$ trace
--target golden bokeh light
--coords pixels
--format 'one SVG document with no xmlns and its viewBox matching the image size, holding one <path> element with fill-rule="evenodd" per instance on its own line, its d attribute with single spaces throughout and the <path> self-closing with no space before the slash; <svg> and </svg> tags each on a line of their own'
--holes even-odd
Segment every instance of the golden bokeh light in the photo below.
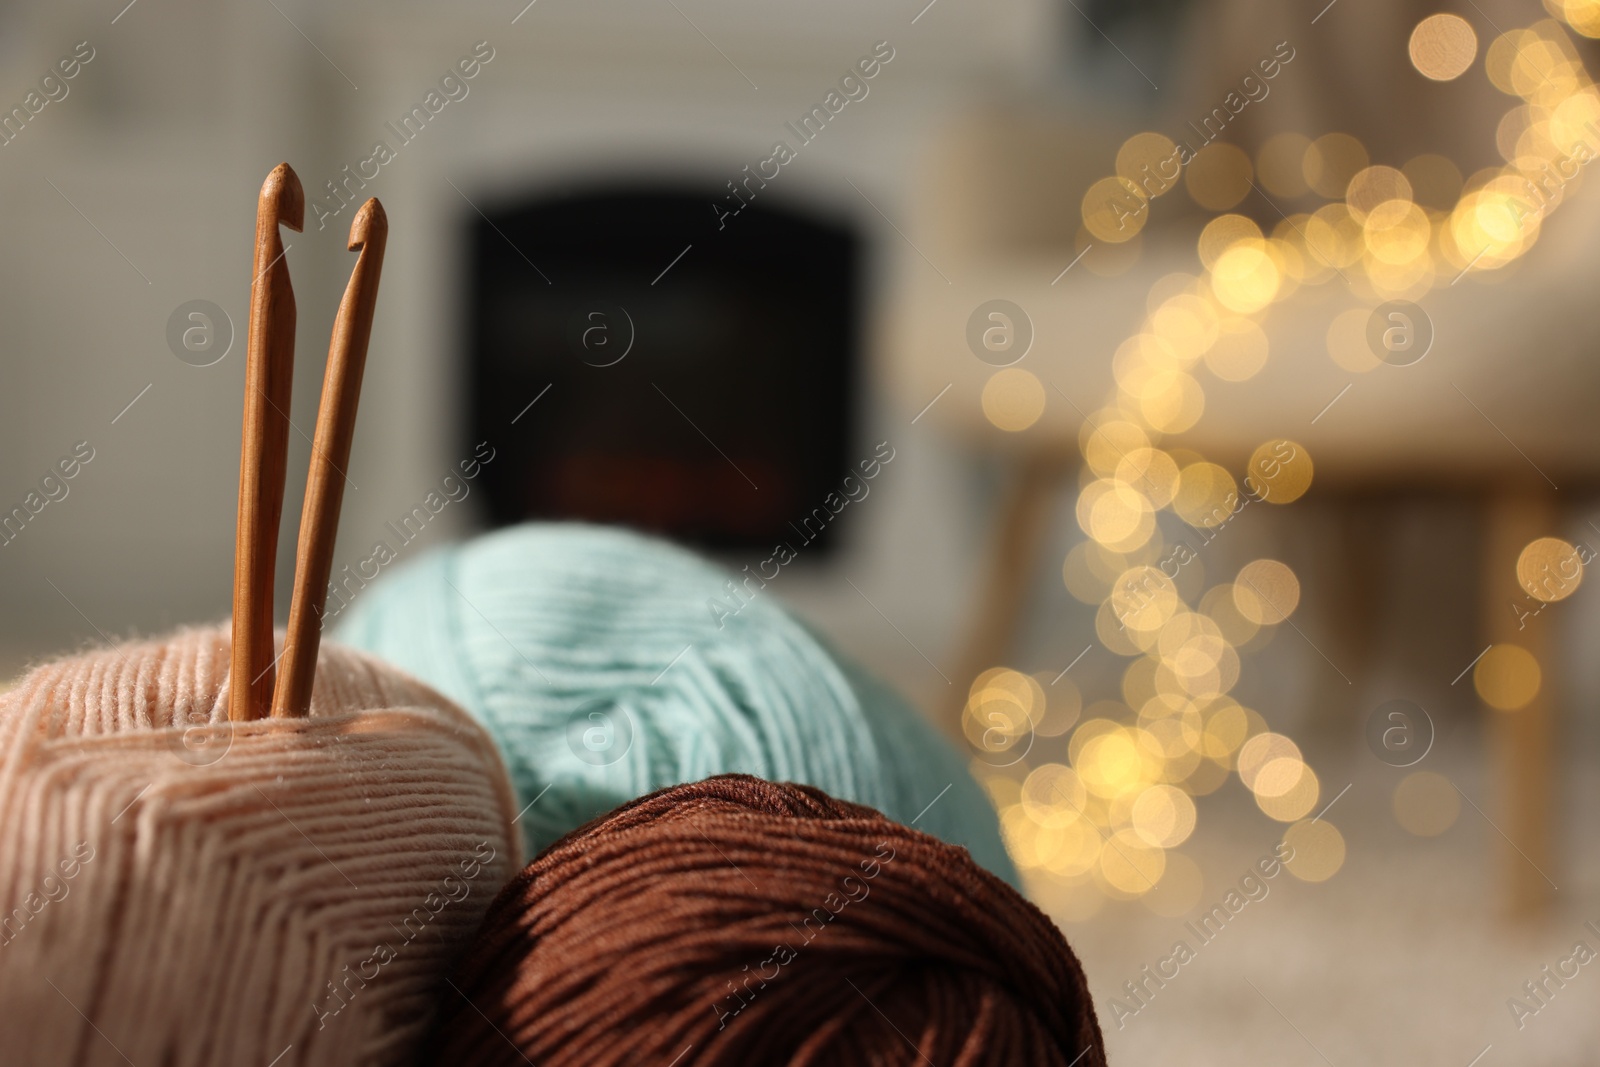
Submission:
<svg viewBox="0 0 1600 1067">
<path fill-rule="evenodd" d="M 1277 765 L 1285 761 L 1304 766 L 1304 761 L 1299 747 L 1289 738 L 1276 732 L 1266 731 L 1253 735 L 1240 746 L 1235 763 L 1235 768 L 1243 784 L 1254 793 L 1262 783 L 1260 777 L 1268 765 Z M 1292 779 L 1285 787 L 1286 789 L 1294 784 Z"/>
<path fill-rule="evenodd" d="M 1270 625 L 1282 622 L 1293 613 L 1299 602 L 1300 588 L 1298 580 L 1291 568 L 1279 561 L 1271 559 L 1258 559 L 1242 567 L 1233 586 L 1235 606 L 1246 619 L 1261 625 Z"/>
<path fill-rule="evenodd" d="M 1281 269 L 1299 285 L 1317 286 L 1327 282 L 1334 276 L 1334 270 L 1324 257 L 1311 249 L 1308 228 L 1312 215 L 1304 212 L 1282 217 L 1275 225 L 1271 235 L 1274 253 L 1281 261 Z"/>
<path fill-rule="evenodd" d="M 1552 147 L 1563 155 L 1579 144 L 1587 145 L 1592 155 L 1595 146 L 1593 128 L 1600 120 L 1600 91 L 1593 86 L 1586 86 L 1583 90 L 1565 98 L 1548 114 L 1547 135 Z"/>
<path fill-rule="evenodd" d="M 1486 651 L 1473 668 L 1474 687 L 1484 702 L 1500 711 L 1515 711 L 1527 706 L 1537 695 L 1542 683 L 1542 673 L 1537 660 L 1528 650 L 1513 644 L 1497 644 Z"/>
<path fill-rule="evenodd" d="M 1460 794 L 1447 778 L 1434 772 L 1418 771 L 1407 776 L 1397 785 L 1393 797 L 1393 810 L 1397 820 L 1404 829 L 1418 836 L 1437 836 L 1452 828 L 1461 811 Z"/>
<path fill-rule="evenodd" d="M 1148 540 L 1155 528 L 1153 509 L 1148 499 L 1131 484 L 1114 479 L 1098 479 L 1083 489 L 1078 496 L 1076 514 L 1080 527 L 1091 537 L 1105 546 L 1124 552 L 1137 548 Z"/>
<path fill-rule="evenodd" d="M 1159 133 L 1143 132 L 1130 137 L 1120 148 L 1115 158 L 1115 168 L 1118 177 L 1131 183 L 1149 198 L 1155 198 L 1171 190 L 1177 183 L 1179 168 L 1178 149 L 1171 139 Z"/>
<path fill-rule="evenodd" d="M 1342 834 L 1326 819 L 1297 822 L 1285 832 L 1283 843 L 1293 850 L 1292 855 L 1283 864 L 1293 876 L 1303 881 L 1314 883 L 1326 881 L 1339 871 L 1345 861 L 1346 847 Z"/>
<path fill-rule="evenodd" d="M 1252 733 L 1252 724 L 1246 709 L 1229 699 L 1223 699 L 1214 702 L 1204 715 L 1205 724 L 1201 739 L 1202 752 L 1208 759 L 1216 762 L 1226 770 L 1233 768 L 1236 754 Z"/>
<path fill-rule="evenodd" d="M 1525 178 L 1502 176 L 1492 179 L 1478 189 L 1463 196 L 1450 216 L 1451 237 L 1462 252 L 1474 251 L 1471 261 L 1474 269 L 1493 270 L 1517 258 L 1537 238 L 1542 220 L 1542 212 L 1538 204 L 1530 203 L 1526 195 Z"/>
<path fill-rule="evenodd" d="M 1364 168 L 1355 174 L 1348 183 L 1345 192 L 1345 199 L 1352 216 L 1359 222 L 1364 222 L 1368 214 L 1381 204 L 1395 200 L 1410 202 L 1414 196 L 1410 182 L 1400 170 L 1384 165 L 1376 165 Z"/>
<path fill-rule="evenodd" d="M 1204 391 L 1193 377 L 1181 371 L 1172 370 L 1152 374 L 1147 380 L 1144 388 L 1138 396 L 1138 406 L 1141 416 L 1152 429 L 1165 434 L 1180 433 L 1192 427 L 1204 413 Z"/>
<path fill-rule="evenodd" d="M 1032 770 L 1023 781 L 1019 796 L 1020 803 L 1029 818 L 1039 826 L 1047 828 L 1061 828 L 1078 821 L 1083 815 L 1087 792 L 1072 769 L 1062 764 L 1046 763 Z"/>
<path fill-rule="evenodd" d="M 1099 417 L 1093 415 L 1083 423 L 1080 431 L 1081 447 L 1085 461 L 1093 472 L 1101 476 L 1111 476 L 1128 454 L 1136 449 L 1150 447 L 1152 443 L 1146 431 L 1135 423 L 1117 417 L 1105 417 L 1102 412 Z"/>
<path fill-rule="evenodd" d="M 1363 231 L 1365 243 L 1370 254 L 1383 264 L 1396 265 L 1412 264 L 1427 253 L 1432 232 L 1429 220 L 1424 211 L 1409 200 L 1393 199 L 1377 205 L 1366 215 Z"/>
<path fill-rule="evenodd" d="M 1277 756 L 1269 759 L 1257 769 L 1252 782 L 1252 790 L 1258 797 L 1277 798 L 1289 793 L 1303 780 L 1307 767 L 1303 760 L 1292 756 Z"/>
<path fill-rule="evenodd" d="M 1546 6 L 1574 30 L 1585 37 L 1600 38 L 1600 0 L 1546 0 Z"/>
<path fill-rule="evenodd" d="M 1113 586 L 1110 602 L 1120 621 L 1130 629 L 1151 633 L 1159 631 L 1172 616 L 1180 603 L 1175 583 L 1156 566 L 1144 565 L 1128 570 Z"/>
<path fill-rule="evenodd" d="M 1182 790 L 1167 784 L 1154 784 L 1142 791 L 1135 800 L 1131 810 L 1132 828 L 1139 838 L 1150 846 L 1168 849 L 1177 847 L 1190 837 L 1196 822 L 1196 808 L 1191 798 Z"/>
<path fill-rule="evenodd" d="M 1470 68 L 1476 57 L 1478 45 L 1476 34 L 1466 20 L 1454 14 L 1441 13 L 1424 18 L 1414 29 L 1409 40 L 1409 53 L 1413 65 L 1423 76 L 1435 81 L 1453 81 Z"/>
<path fill-rule="evenodd" d="M 975 751 L 992 760 L 1021 759 L 1031 747 L 1035 727 L 1046 711 L 1044 694 L 1038 681 L 1030 676 L 1008 668 L 998 667 L 982 672 L 972 683 L 962 718 L 963 732 Z"/>
<path fill-rule="evenodd" d="M 1050 855 L 1040 857 L 1045 860 L 1044 865 L 1051 873 L 1068 878 L 1079 878 L 1097 868 L 1103 843 L 1103 837 L 1091 819 L 1086 818 L 1054 830 L 1055 837 Z"/>
<path fill-rule="evenodd" d="M 1146 299 L 1146 311 L 1153 315 L 1165 302 L 1177 296 L 1198 294 L 1203 288 L 1197 275 L 1181 271 L 1175 271 L 1166 274 L 1151 283 Z"/>
<path fill-rule="evenodd" d="M 1219 526 L 1231 518 L 1238 503 L 1238 491 L 1232 475 L 1224 467 L 1202 460 L 1184 467 L 1180 473 L 1179 488 L 1172 501 L 1172 509 L 1181 518 L 1192 526 L 1206 528 Z"/>
<path fill-rule="evenodd" d="M 1490 44 L 1485 53 L 1485 74 L 1494 86 L 1506 95 L 1515 95 L 1511 80 L 1511 67 L 1516 60 L 1519 47 L 1525 39 L 1537 39 L 1537 35 L 1528 30 L 1517 28 L 1497 36 Z"/>
<path fill-rule="evenodd" d="M 1082 201 L 1082 216 L 1085 229 L 1101 241 L 1112 244 L 1127 242 L 1137 236 L 1147 222 L 1149 215 L 1148 199 L 1134 182 L 1120 176 L 1100 179 L 1090 186 Z"/>
<path fill-rule="evenodd" d="M 1041 737 L 1056 737 L 1064 735 L 1075 725 L 1082 713 L 1082 698 L 1080 692 L 1070 679 L 1057 677 L 1049 683 L 1048 691 L 1043 688 L 1047 683 L 1038 676 L 1034 676 L 1046 695 L 1043 713 L 1035 717 L 1035 732 Z"/>
<path fill-rule="evenodd" d="M 1212 302 L 1192 293 L 1180 293 L 1163 302 L 1150 314 L 1150 325 L 1153 333 L 1164 342 L 1181 368 L 1188 369 L 1217 339 L 1220 322 L 1220 313 Z"/>
<path fill-rule="evenodd" d="M 1095 620 L 1096 635 L 1104 647 L 1115 654 L 1125 656 L 1134 656 L 1143 652 L 1143 645 L 1136 642 L 1140 632 L 1127 628 L 1116 614 L 1111 601 L 1108 597 L 1097 610 Z"/>
<path fill-rule="evenodd" d="M 1249 243 L 1259 247 L 1263 242 L 1262 230 L 1253 220 L 1237 214 L 1225 214 L 1212 219 L 1203 229 L 1198 240 L 1198 252 L 1201 263 L 1208 269 L 1214 269 L 1217 262 L 1228 249 L 1239 243 Z"/>
<path fill-rule="evenodd" d="M 1199 609 L 1214 621 L 1225 640 L 1236 647 L 1244 645 L 1257 635 L 1261 624 L 1247 618 L 1239 611 L 1235 601 L 1232 583 L 1222 583 L 1208 590 L 1199 602 Z"/>
<path fill-rule="evenodd" d="M 1300 287 L 1302 280 L 1318 275 L 1325 269 L 1323 264 L 1308 257 L 1304 251 L 1303 240 L 1296 234 L 1287 239 L 1273 238 L 1264 242 L 1265 251 L 1273 261 L 1280 276 L 1280 286 L 1275 299 L 1286 300 Z"/>
<path fill-rule="evenodd" d="M 1520 553 L 1516 566 L 1517 579 L 1525 592 L 1539 601 L 1550 602 L 1561 601 L 1576 591 L 1582 579 L 1584 563 L 1576 548 L 1560 538 L 1544 537 L 1529 543 Z"/>
<path fill-rule="evenodd" d="M 1156 674 L 1159 663 L 1148 654 L 1156 646 L 1152 644 L 1146 651 L 1146 655 L 1132 660 L 1123 672 L 1122 698 L 1127 707 L 1140 709 L 1138 723 L 1140 727 L 1148 730 L 1151 722 L 1156 718 L 1162 718 L 1173 710 L 1167 697 L 1157 691 Z"/>
<path fill-rule="evenodd" d="M 1299 133 L 1285 132 L 1274 135 L 1268 139 L 1257 154 L 1256 167 L 1260 182 L 1272 195 L 1288 198 L 1296 198 L 1306 195 L 1310 189 L 1305 177 L 1302 162 L 1311 143 L 1310 139 Z"/>
<path fill-rule="evenodd" d="M 1100 854 L 1100 868 L 1105 881 L 1113 888 L 1130 897 L 1137 897 L 1153 890 L 1164 874 L 1166 859 L 1164 850 L 1149 845 L 1129 828 L 1118 831 L 1109 838 Z"/>
<path fill-rule="evenodd" d="M 1087 546 L 1093 542 L 1079 542 L 1069 550 L 1063 562 L 1062 571 L 1063 583 L 1072 597 L 1085 604 L 1098 604 L 1104 597 L 1104 580 L 1091 569 Z"/>
<path fill-rule="evenodd" d="M 1236 146 L 1218 141 L 1201 148 L 1185 168 L 1185 183 L 1190 195 L 1201 207 L 1214 211 L 1226 211 L 1238 204 L 1251 190 L 1253 168 L 1248 154 Z"/>
<path fill-rule="evenodd" d="M 1278 294 L 1282 279 L 1277 264 L 1264 247 L 1246 242 L 1234 245 L 1220 255 L 1211 272 L 1212 288 L 1218 302 L 1228 309 L 1241 314 L 1253 313 L 1267 306 Z"/>
<path fill-rule="evenodd" d="M 1563 36 L 1544 36 L 1535 29 L 1525 32 L 1516 48 L 1506 75 L 1512 93 L 1531 102 L 1545 102 L 1568 94 L 1578 88 L 1578 66 L 1569 41 Z"/>
<path fill-rule="evenodd" d="M 1222 381 L 1243 382 L 1255 376 L 1266 364 L 1269 352 L 1269 344 L 1265 332 L 1251 319 L 1240 317 L 1227 317 L 1219 322 L 1216 340 L 1203 356 L 1207 369 Z"/>
<path fill-rule="evenodd" d="M 1318 137 L 1307 149 L 1302 163 L 1303 175 L 1309 187 L 1319 195 L 1331 201 L 1343 197 L 1351 179 L 1370 163 L 1366 147 L 1356 138 L 1348 134 L 1336 132 Z"/>
<path fill-rule="evenodd" d="M 1308 816 L 1316 806 L 1320 796 L 1320 781 L 1312 769 L 1302 762 L 1288 759 L 1278 759 L 1265 766 L 1257 777 L 1258 787 L 1254 794 L 1257 805 L 1264 814 L 1278 822 L 1291 823 Z"/>
<path fill-rule="evenodd" d="M 1160 449 L 1138 446 L 1126 453 L 1117 465 L 1113 475 L 1115 479 L 1136 486 L 1155 508 L 1164 508 L 1171 502 L 1179 485 L 1179 472 L 1176 462 L 1170 454 Z"/>
<path fill-rule="evenodd" d="M 1153 761 L 1149 753 L 1143 751 L 1132 731 L 1118 727 L 1116 731 L 1098 734 L 1086 741 L 1073 764 L 1086 788 L 1097 796 L 1110 799 L 1153 779 L 1154 775 L 1149 773 Z"/>
<path fill-rule="evenodd" d="M 1035 375 L 1021 367 L 1009 367 L 998 371 L 985 384 L 981 397 L 982 409 L 989 422 L 999 429 L 1010 432 L 1018 432 L 1028 429 L 1036 423 L 1044 411 L 1046 397 L 1044 387 Z"/>
<path fill-rule="evenodd" d="M 1304 239 L 1307 252 L 1317 262 L 1336 269 L 1352 266 L 1360 259 L 1365 249 L 1363 225 L 1351 214 L 1347 204 L 1337 203 L 1325 205 L 1307 219 L 1304 228 Z"/>
<path fill-rule="evenodd" d="M 1245 485 L 1254 494 L 1269 503 L 1286 504 L 1298 499 L 1310 489 L 1314 475 L 1314 465 L 1304 446 L 1287 439 L 1268 440 L 1256 448 L 1249 460 Z"/>
<path fill-rule="evenodd" d="M 1296 315 L 1324 315 L 1329 356 L 1354 374 L 1384 366 L 1365 337 L 1373 307 L 1391 300 L 1417 300 L 1471 271 L 1487 284 L 1535 247 L 1547 218 L 1580 188 L 1600 130 L 1600 97 L 1564 28 L 1547 20 L 1485 40 L 1484 67 L 1490 83 L 1513 98 L 1496 125 L 1485 125 L 1502 159 L 1464 178 L 1455 160 L 1428 152 L 1397 166 L 1373 165 L 1365 144 L 1348 133 L 1278 133 L 1251 155 L 1217 142 L 1179 168 L 1177 145 L 1161 133 L 1136 133 L 1117 152 L 1114 173 L 1085 194 L 1074 252 L 1088 251 L 1085 270 L 1105 277 L 1125 272 L 1138 260 L 1154 202 L 1182 178 L 1193 200 L 1213 215 L 1197 235 L 1195 273 L 1167 272 L 1148 285 L 1143 312 L 1110 360 L 1115 386 L 1082 422 L 1076 517 L 1089 538 L 1067 552 L 1061 575 L 1071 595 L 1094 609 L 1096 634 L 1105 649 L 1126 659 L 1099 700 L 1055 672 L 985 671 L 970 691 L 963 726 L 979 754 L 972 765 L 996 805 L 1011 855 L 1060 918 L 1087 919 L 1109 900 L 1140 900 L 1158 915 L 1182 916 L 1200 901 L 1204 884 L 1194 861 L 1174 851 L 1193 839 L 1197 801 L 1237 774 L 1264 815 L 1287 825 L 1285 866 L 1300 880 L 1332 878 L 1347 858 L 1342 834 L 1313 813 L 1328 797 L 1297 746 L 1233 697 L 1246 658 L 1267 645 L 1301 601 L 1300 581 L 1286 563 L 1259 558 L 1221 582 L 1206 574 L 1220 559 L 1196 554 L 1197 534 L 1158 520 L 1164 510 L 1200 530 L 1216 530 L 1251 502 L 1289 503 L 1305 495 L 1315 479 L 1311 457 L 1292 439 L 1263 441 L 1238 476 L 1169 437 L 1194 427 L 1206 407 L 1206 379 L 1243 382 L 1262 372 L 1270 355 L 1264 324 L 1292 298 Z M 1555 537 L 1526 545 L 1515 566 L 1527 611 L 1572 595 L 1587 561 L 1586 549 Z M 1478 40 L 1470 24 L 1455 15 L 1434 15 L 1417 24 L 1408 41 L 1412 66 L 1434 81 L 1458 78 L 1476 62 Z M 1498 644 L 1473 665 L 1473 685 L 1486 704 L 1513 713 L 1538 697 L 1543 673 L 1527 649 Z M 1410 834 L 1441 834 L 1459 819 L 1460 797 L 1440 775 L 1420 772 L 1403 779 L 1393 794 L 1394 817 Z M 1026 374 L 990 379 L 982 409 L 995 425 L 1015 431 L 1036 425 L 1044 416 L 1044 384 Z M 1600 36 L 1600 0 L 1544 0 L 1549 11 L 1580 32 Z M 1254 187 L 1288 203 L 1273 214 L 1238 209 Z M 1036 750 L 1034 737 L 1061 738 Z"/>
</svg>

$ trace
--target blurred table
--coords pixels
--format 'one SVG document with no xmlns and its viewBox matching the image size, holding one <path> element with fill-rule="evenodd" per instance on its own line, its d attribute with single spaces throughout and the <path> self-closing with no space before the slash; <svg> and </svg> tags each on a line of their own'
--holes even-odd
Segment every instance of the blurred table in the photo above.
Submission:
<svg viewBox="0 0 1600 1067">
<path fill-rule="evenodd" d="M 1485 640 L 1519 642 L 1546 663 L 1553 644 L 1546 616 L 1521 629 L 1510 605 L 1524 598 L 1514 578 L 1517 555 L 1529 540 L 1557 534 L 1563 505 L 1575 504 L 1600 475 L 1600 362 L 1594 359 L 1600 320 L 1587 312 L 1600 270 L 1591 248 L 1600 225 L 1600 195 L 1580 187 L 1547 220 L 1533 250 L 1505 268 L 1446 277 L 1402 313 L 1407 328 L 1432 331 L 1431 346 L 1422 357 L 1329 358 L 1329 325 L 1341 315 L 1366 317 L 1378 302 L 1339 280 L 1301 289 L 1257 315 L 1271 352 L 1261 371 L 1244 382 L 1204 381 L 1204 415 L 1190 429 L 1161 439 L 1162 448 L 1187 447 L 1239 474 L 1262 442 L 1285 437 L 1303 445 L 1314 460 L 1318 493 L 1425 490 L 1466 494 L 1482 502 L 1486 534 L 1481 581 Z M 978 450 L 999 450 L 1011 460 L 1012 487 L 996 518 L 993 547 L 959 686 L 1003 659 L 1012 642 L 1052 497 L 1074 466 L 1082 424 L 1114 393 L 1113 356 L 1152 310 L 1146 300 L 1172 273 L 1203 274 L 1192 237 L 1162 231 L 1157 200 L 1137 262 L 1118 276 L 1100 277 L 1076 260 L 1082 249 L 1064 237 L 1075 218 L 1088 160 L 1106 161 L 1115 149 L 1066 137 L 1033 117 L 990 115 L 962 126 L 938 150 L 906 233 L 908 244 L 878 335 L 900 405 L 915 412 L 950 386 L 950 396 L 927 411 L 926 419 Z M 1538 912 L 1551 890 L 1553 700 L 1548 681 L 1537 698 L 1519 712 L 1494 714 L 1494 746 L 1505 793 L 1495 822 L 1508 839 L 1509 900 L 1517 912 Z M 1032 329 L 1032 345 L 1018 364 L 1044 383 L 1044 411 L 1035 424 L 1019 434 L 1002 434 L 985 418 L 978 399 L 997 367 L 977 357 L 968 336 L 975 309 L 998 298 L 1018 306 Z M 980 160 L 1007 160 L 1004 183 L 990 180 L 1001 169 Z M 1037 227 L 1025 224 L 1035 206 Z"/>
</svg>

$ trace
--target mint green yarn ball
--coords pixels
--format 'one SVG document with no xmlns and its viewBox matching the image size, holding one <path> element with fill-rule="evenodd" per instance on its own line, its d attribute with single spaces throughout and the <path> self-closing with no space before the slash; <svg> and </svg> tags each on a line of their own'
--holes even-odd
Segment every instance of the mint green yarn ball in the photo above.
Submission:
<svg viewBox="0 0 1600 1067">
<path fill-rule="evenodd" d="M 473 713 L 498 742 L 525 809 L 519 823 L 532 853 L 600 814 L 656 789 L 732 771 L 812 785 L 968 849 L 979 863 L 1015 884 L 1017 875 L 1001 844 L 995 812 L 954 748 L 892 690 L 830 651 L 779 604 L 772 589 L 759 590 L 733 615 L 728 572 L 681 548 L 619 529 L 573 524 L 528 524 L 430 552 L 359 590 L 339 615 L 335 640 L 377 654 L 437 688 Z"/>
</svg>

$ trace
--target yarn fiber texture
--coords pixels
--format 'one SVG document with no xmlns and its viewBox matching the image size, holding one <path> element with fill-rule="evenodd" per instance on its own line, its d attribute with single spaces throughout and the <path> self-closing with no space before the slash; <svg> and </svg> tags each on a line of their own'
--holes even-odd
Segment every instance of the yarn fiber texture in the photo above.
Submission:
<svg viewBox="0 0 1600 1067">
<path fill-rule="evenodd" d="M 1105 1067 L 1103 1041 L 1081 967 L 1062 935 L 1044 914 L 961 850 L 813 788 L 723 776 L 654 793 L 572 833 L 542 854 L 494 900 L 481 934 L 453 980 L 464 998 L 446 1005 L 427 1062 L 498 1067 L 641 1064 L 902 1067 L 931 1063 L 944 1067 Z"/>
<path fill-rule="evenodd" d="M 727 588 L 732 575 L 682 548 L 619 529 L 575 524 L 526 524 L 429 553 L 355 593 L 336 630 L 339 640 L 380 655 L 431 684 L 478 716 L 500 744 L 526 812 L 521 821 L 530 855 L 589 820 L 655 789 L 731 772 L 813 785 L 968 848 L 982 865 L 1016 884 L 1016 873 L 1002 845 L 995 812 L 957 754 L 922 717 L 889 688 L 837 656 L 778 604 L 776 590 L 749 585 L 751 596 L 735 614 L 712 611 L 709 601 L 739 607 Z"/>
<path fill-rule="evenodd" d="M 0 1056 L 15 1064 L 302 1067 L 411 1064 L 443 980 L 469 941 L 490 901 L 519 865 L 513 793 L 492 742 L 468 715 L 432 690 L 369 656 L 322 643 L 309 718 L 228 724 L 229 629 L 186 630 L 164 641 L 127 644 L 40 666 L 0 698 Z"/>
</svg>

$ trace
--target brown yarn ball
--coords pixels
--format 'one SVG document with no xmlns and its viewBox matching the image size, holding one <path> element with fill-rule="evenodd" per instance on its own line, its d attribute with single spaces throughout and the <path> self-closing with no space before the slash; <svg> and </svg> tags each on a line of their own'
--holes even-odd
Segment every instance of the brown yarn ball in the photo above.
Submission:
<svg viewBox="0 0 1600 1067">
<path fill-rule="evenodd" d="M 813 1064 L 963 1067 L 1010 1064 L 1104 1067 L 1104 1044 L 1081 966 L 1058 929 L 1040 910 L 958 848 L 810 787 L 726 775 L 649 794 L 573 832 L 547 849 L 500 894 L 445 997 L 430 1063 L 524 1066 Z"/>
</svg>

